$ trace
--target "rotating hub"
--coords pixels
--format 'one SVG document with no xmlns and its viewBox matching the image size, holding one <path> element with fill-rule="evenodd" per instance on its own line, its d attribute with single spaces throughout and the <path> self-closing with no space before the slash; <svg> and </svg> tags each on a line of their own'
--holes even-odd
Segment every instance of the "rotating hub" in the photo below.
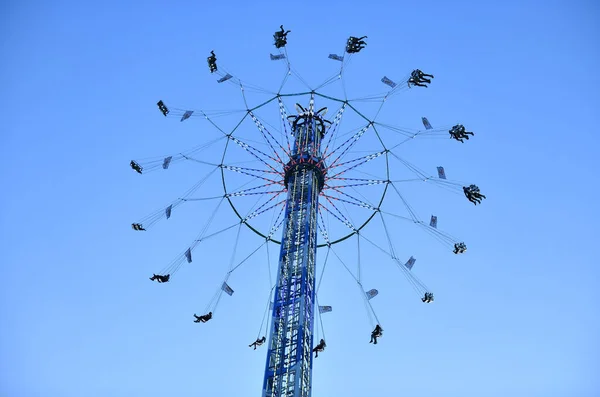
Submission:
<svg viewBox="0 0 600 397">
<path fill-rule="evenodd" d="M 324 185 L 327 169 L 324 162 L 321 158 L 308 155 L 303 155 L 290 160 L 284 167 L 284 182 L 286 187 L 287 187 L 291 177 L 295 172 L 303 169 L 312 170 L 317 179 L 318 184 L 317 187 L 320 193 Z"/>
</svg>

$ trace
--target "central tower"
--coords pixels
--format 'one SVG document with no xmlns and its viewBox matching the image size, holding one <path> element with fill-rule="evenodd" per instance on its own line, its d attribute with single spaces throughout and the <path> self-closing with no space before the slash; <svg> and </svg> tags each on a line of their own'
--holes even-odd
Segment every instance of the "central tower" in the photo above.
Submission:
<svg viewBox="0 0 600 397">
<path fill-rule="evenodd" d="M 318 198 L 325 181 L 326 169 L 320 146 L 328 121 L 323 119 L 327 109 L 323 108 L 314 113 L 314 100 L 311 98 L 309 109 L 305 110 L 301 105 L 295 104 L 299 115 L 287 117 L 292 120 L 292 131 L 294 141 L 289 160 L 284 168 L 284 180 L 287 192 L 284 226 L 279 259 L 277 282 L 274 298 L 262 397 L 311 397 L 312 355 L 315 300 L 315 270 L 317 243 L 317 228 Z"/>
</svg>

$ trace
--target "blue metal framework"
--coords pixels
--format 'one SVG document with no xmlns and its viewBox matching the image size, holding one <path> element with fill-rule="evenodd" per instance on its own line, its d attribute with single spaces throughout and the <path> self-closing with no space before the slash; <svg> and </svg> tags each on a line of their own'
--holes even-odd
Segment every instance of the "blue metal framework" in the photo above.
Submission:
<svg viewBox="0 0 600 397">
<path fill-rule="evenodd" d="M 324 121 L 319 114 L 324 110 L 314 113 L 312 99 L 310 109 L 299 113 L 293 123 L 294 146 L 288 162 L 284 168 L 287 196 L 284 225 L 268 346 L 267 358 L 262 397 L 311 397 L 312 355 L 315 299 L 315 268 L 317 245 L 317 230 L 318 198 L 324 183 L 326 168 L 320 152 L 320 143 L 325 131 Z"/>
</svg>

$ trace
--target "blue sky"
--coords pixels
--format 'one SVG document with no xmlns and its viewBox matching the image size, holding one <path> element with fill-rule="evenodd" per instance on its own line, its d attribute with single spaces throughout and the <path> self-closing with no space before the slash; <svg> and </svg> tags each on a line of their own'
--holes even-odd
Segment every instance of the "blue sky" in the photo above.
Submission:
<svg viewBox="0 0 600 397">
<path fill-rule="evenodd" d="M 424 306 L 393 262 L 368 245 L 361 245 L 361 265 L 365 283 L 381 292 L 371 301 L 386 333 L 377 347 L 367 344 L 372 325 L 361 302 L 357 285 L 338 262 L 328 263 L 318 298 L 335 309 L 322 317 L 328 348 L 313 365 L 313 396 L 417 395 L 472 396 L 597 396 L 600 392 L 600 336 L 596 215 L 595 155 L 600 119 L 599 5 L 595 2 L 444 2 L 404 3 L 376 1 L 354 5 L 341 2 L 269 3 L 121 2 L 24 2 L 0 5 L 1 74 L 3 122 L 0 149 L 3 160 L 0 264 L 5 281 L 1 291 L 0 395 L 13 397 L 128 396 L 256 396 L 261 391 L 266 349 L 247 349 L 259 330 L 269 290 L 264 251 L 231 275 L 230 283 L 236 292 L 221 299 L 215 319 L 206 324 L 193 324 L 191 314 L 203 312 L 230 266 L 262 243 L 244 229 L 232 263 L 235 230 L 196 247 L 193 263 L 184 265 L 168 285 L 153 284 L 146 278 L 166 265 L 189 245 L 214 211 L 216 203 L 195 202 L 182 205 L 171 219 L 142 234 L 133 232 L 129 224 L 176 198 L 207 173 L 202 165 L 182 161 L 166 171 L 139 176 L 127 166 L 132 159 L 176 153 L 219 136 L 217 131 L 201 119 L 164 118 L 155 107 L 157 99 L 184 109 L 243 109 L 239 87 L 216 83 L 204 60 L 211 49 L 237 78 L 277 91 L 285 71 L 284 63 L 269 61 L 273 33 L 282 22 L 290 30 L 288 52 L 292 65 L 313 87 L 340 67 L 326 55 L 341 52 L 348 35 L 368 35 L 368 47 L 354 58 L 344 77 L 349 96 L 385 91 L 382 75 L 398 80 L 416 67 L 436 76 L 430 88 L 405 90 L 386 102 L 381 117 L 388 123 L 419 130 L 422 115 L 436 125 L 464 124 L 477 135 L 464 145 L 447 139 L 415 141 L 400 148 L 397 154 L 433 174 L 436 166 L 445 165 L 449 178 L 477 183 L 489 199 L 476 208 L 458 195 L 427 185 L 407 186 L 404 192 L 423 220 L 436 213 L 442 229 L 465 240 L 470 250 L 457 257 L 416 227 L 393 226 L 398 256 L 418 258 L 413 272 L 435 292 L 436 302 Z M 234 219 L 225 206 L 216 215 L 214 228 Z M 339 249 L 355 267 L 355 243 Z M 218 181 L 210 181 L 200 193 L 221 193 Z M 233 114 L 219 119 L 226 127 L 240 118 Z M 379 240 L 382 229 L 375 226 L 365 234 Z M 272 262 L 278 247 L 270 247 Z M 321 268 L 325 251 L 318 251 Z M 302 86 L 294 79 L 289 89 Z"/>
</svg>

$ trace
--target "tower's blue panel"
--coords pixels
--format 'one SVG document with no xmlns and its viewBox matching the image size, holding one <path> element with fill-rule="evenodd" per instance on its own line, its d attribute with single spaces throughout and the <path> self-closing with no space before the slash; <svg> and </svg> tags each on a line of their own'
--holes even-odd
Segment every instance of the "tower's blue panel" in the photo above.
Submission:
<svg viewBox="0 0 600 397">
<path fill-rule="evenodd" d="M 286 180 L 288 192 L 283 233 L 269 339 L 265 374 L 262 397 L 311 397 L 312 356 L 315 295 L 315 267 L 317 243 L 317 230 L 318 198 L 323 182 L 324 174 L 319 147 L 322 130 L 312 116 L 308 116 L 294 130 L 295 142 L 291 157 L 286 169 Z"/>
</svg>

